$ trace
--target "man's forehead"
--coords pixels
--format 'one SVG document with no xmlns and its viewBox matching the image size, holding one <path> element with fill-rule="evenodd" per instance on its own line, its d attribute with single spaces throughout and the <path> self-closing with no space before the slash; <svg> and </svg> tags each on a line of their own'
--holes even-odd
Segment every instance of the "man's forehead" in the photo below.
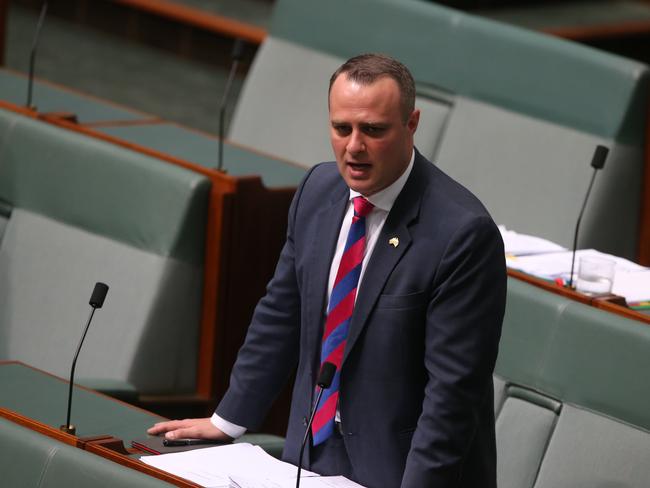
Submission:
<svg viewBox="0 0 650 488">
<path fill-rule="evenodd" d="M 347 73 L 343 73 L 337 77 L 332 86 L 332 92 L 335 88 L 348 87 L 353 87 L 358 90 L 370 90 L 381 85 L 382 88 L 387 88 L 392 87 L 399 91 L 399 83 L 388 74 L 383 74 L 371 81 L 364 80 L 363 78 L 358 78 L 352 77 Z"/>
<path fill-rule="evenodd" d="M 401 98 L 397 83 L 391 78 L 384 77 L 384 80 L 377 80 L 370 84 L 366 84 L 360 83 L 355 80 L 344 80 L 339 83 L 337 79 L 330 94 L 329 101 L 329 107 L 330 111 L 344 110 L 348 109 L 357 110 L 377 110 L 388 113 L 400 108 Z"/>
</svg>

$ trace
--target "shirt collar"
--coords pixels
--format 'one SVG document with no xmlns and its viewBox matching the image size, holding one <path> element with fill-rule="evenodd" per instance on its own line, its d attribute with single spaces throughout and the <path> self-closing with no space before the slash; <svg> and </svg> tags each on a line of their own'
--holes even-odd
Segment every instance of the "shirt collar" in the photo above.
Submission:
<svg viewBox="0 0 650 488">
<path fill-rule="evenodd" d="M 414 163 L 415 152 L 413 149 L 409 164 L 404 172 L 397 180 L 387 187 L 380 191 L 368 197 L 367 200 L 377 208 L 389 212 L 398 196 L 402 190 L 412 170 Z M 361 195 L 360 193 L 350 189 L 350 200 Z"/>
</svg>

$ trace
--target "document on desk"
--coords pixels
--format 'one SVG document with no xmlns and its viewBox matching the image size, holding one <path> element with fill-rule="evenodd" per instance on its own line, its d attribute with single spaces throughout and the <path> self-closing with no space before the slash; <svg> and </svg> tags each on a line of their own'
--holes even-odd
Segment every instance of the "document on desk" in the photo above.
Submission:
<svg viewBox="0 0 650 488">
<path fill-rule="evenodd" d="M 650 270 L 646 269 L 644 270 L 632 270 L 624 272 L 617 271 L 614 282 L 612 292 L 618 295 L 625 297 L 628 303 L 632 306 L 641 302 L 650 302 Z"/>
<path fill-rule="evenodd" d="M 232 444 L 189 451 L 151 456 L 144 456 L 140 458 L 144 463 L 183 478 L 187 479 L 207 488 L 231 488 L 231 476 L 252 477 L 277 482 L 292 479 L 295 484 L 297 466 L 279 460 L 269 455 L 260 447 L 245 443 Z M 319 475 L 303 469 L 302 474 L 306 478 Z"/>
<path fill-rule="evenodd" d="M 504 244 L 504 250 L 507 255 L 521 256 L 528 255 L 541 254 L 566 251 L 565 248 L 549 240 L 540 237 L 518 233 L 512 230 L 508 230 L 504 225 L 498 225 Z"/>
<path fill-rule="evenodd" d="M 247 477 L 231 476 L 231 488 L 295 488 L 296 482 L 295 476 L 289 479 L 276 480 L 262 479 Z M 342 476 L 324 476 L 302 477 L 300 485 L 303 488 L 364 488 L 364 487 Z"/>
<path fill-rule="evenodd" d="M 515 269 L 545 279 L 552 280 L 556 278 L 562 278 L 568 281 L 571 270 L 572 252 L 567 250 L 566 252 L 560 252 L 528 256 L 512 257 L 507 257 L 506 263 L 509 268 Z M 646 268 L 623 258 L 618 257 L 591 249 L 577 250 L 574 273 L 574 280 L 576 276 L 579 266 L 580 258 L 586 256 L 606 258 L 615 261 L 616 265 L 616 273 L 625 273 L 645 270 Z"/>
</svg>

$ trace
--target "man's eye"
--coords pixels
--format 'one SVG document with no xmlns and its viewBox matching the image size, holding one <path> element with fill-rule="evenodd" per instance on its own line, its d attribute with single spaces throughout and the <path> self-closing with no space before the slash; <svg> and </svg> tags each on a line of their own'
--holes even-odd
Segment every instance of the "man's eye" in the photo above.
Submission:
<svg viewBox="0 0 650 488">
<path fill-rule="evenodd" d="M 341 136 L 349 135 L 351 131 L 350 127 L 348 126 L 334 126 L 334 129 L 337 134 Z"/>
<path fill-rule="evenodd" d="M 365 126 L 363 129 L 364 133 L 365 133 L 370 136 L 378 136 L 382 135 L 385 131 L 386 129 L 385 127 L 377 126 Z"/>
</svg>

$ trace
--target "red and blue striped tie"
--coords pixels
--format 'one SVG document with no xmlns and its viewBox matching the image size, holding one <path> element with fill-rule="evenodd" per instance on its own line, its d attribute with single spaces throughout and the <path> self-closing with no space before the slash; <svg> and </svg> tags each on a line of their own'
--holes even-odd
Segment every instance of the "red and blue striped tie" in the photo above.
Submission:
<svg viewBox="0 0 650 488">
<path fill-rule="evenodd" d="M 316 412 L 312 426 L 313 443 L 315 447 L 329 438 L 333 431 L 339 392 L 340 373 L 344 350 L 350 322 L 354 307 L 357 288 L 361 271 L 366 242 L 366 217 L 374 207 L 369 201 L 362 197 L 353 198 L 354 212 L 344 251 L 339 266 L 330 298 L 327 317 L 324 330 L 321 354 L 321 365 L 325 362 L 332 362 L 336 367 L 336 373 L 329 389 L 325 390 Z"/>
</svg>

